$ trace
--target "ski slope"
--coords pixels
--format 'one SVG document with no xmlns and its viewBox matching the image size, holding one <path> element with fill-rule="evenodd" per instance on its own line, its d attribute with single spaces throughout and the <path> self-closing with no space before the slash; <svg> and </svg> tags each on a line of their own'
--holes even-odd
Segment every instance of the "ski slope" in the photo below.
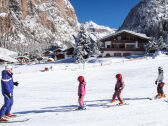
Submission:
<svg viewBox="0 0 168 126">
<path fill-rule="evenodd" d="M 149 100 L 148 97 L 153 98 L 156 94 L 156 86 L 154 83 L 158 75 L 157 70 L 158 66 L 162 66 L 164 69 L 164 73 L 168 74 L 168 57 L 164 56 L 165 57 L 158 57 L 155 59 L 149 58 L 129 61 L 121 62 L 113 62 L 108 65 L 92 67 L 87 67 L 79 69 L 60 69 L 59 67 L 62 67 L 68 64 L 56 64 L 59 68 L 53 71 L 43 72 L 33 71 L 38 68 L 43 68 L 39 65 L 32 66 L 24 66 L 24 69 L 21 69 L 22 67 L 15 66 L 15 72 L 23 72 L 19 74 L 15 74 L 14 79 L 20 83 L 20 85 L 14 89 L 14 104 L 12 109 L 12 113 L 17 114 L 22 116 L 12 119 L 15 120 L 30 119 L 29 121 L 17 123 L 5 124 L 0 124 L 6 126 L 76 126 L 168 126 L 168 103 L 164 101 L 168 99 L 168 98 L 159 100 Z M 106 103 L 110 101 L 114 91 L 114 87 L 116 82 L 115 76 L 117 73 L 121 73 L 125 82 L 125 87 L 122 95 L 126 103 L 129 103 L 129 105 L 117 107 L 106 108 L 99 105 Z M 86 89 L 85 103 L 87 104 L 89 110 L 81 111 L 68 111 L 73 108 L 78 106 L 78 101 L 77 92 L 78 86 L 77 77 L 82 74 L 85 78 L 87 84 Z M 164 88 L 165 94 L 168 94 L 168 76 L 165 74 L 165 82 L 166 84 Z M 3 98 L 0 94 L 0 105 L 3 106 Z M 68 66 L 74 68 L 77 64 L 72 64 Z M 117 100 L 116 104 L 119 102 Z"/>
</svg>

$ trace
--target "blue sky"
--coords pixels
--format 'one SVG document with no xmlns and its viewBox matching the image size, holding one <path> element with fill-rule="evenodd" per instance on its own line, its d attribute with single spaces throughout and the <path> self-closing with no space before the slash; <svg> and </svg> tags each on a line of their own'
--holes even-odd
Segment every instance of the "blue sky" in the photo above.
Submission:
<svg viewBox="0 0 168 126">
<path fill-rule="evenodd" d="M 82 23 L 87 21 L 91 21 L 91 20 L 96 23 L 100 25 L 108 26 L 112 28 L 117 28 L 121 26 L 124 20 L 128 14 L 131 9 L 142 0 L 70 0 L 71 3 L 75 9 L 78 19 L 79 22 Z"/>
</svg>

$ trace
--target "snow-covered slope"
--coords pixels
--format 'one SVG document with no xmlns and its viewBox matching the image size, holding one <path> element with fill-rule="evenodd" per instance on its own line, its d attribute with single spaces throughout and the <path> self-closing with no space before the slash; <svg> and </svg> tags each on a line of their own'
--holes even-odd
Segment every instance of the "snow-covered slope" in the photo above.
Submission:
<svg viewBox="0 0 168 126">
<path fill-rule="evenodd" d="M 23 115 L 10 120 L 14 120 L 31 119 L 26 122 L 7 124 L 1 124 L 7 126 L 51 126 L 55 125 L 62 126 L 109 126 L 168 126 L 168 103 L 166 102 L 167 98 L 165 100 L 149 100 L 148 97 L 154 97 L 156 94 L 156 86 L 154 83 L 157 77 L 158 72 L 157 71 L 158 66 L 162 66 L 164 69 L 164 73 L 168 75 L 168 68 L 167 63 L 168 57 L 158 57 L 157 59 L 145 58 L 144 59 L 132 60 L 121 62 L 114 62 L 113 58 L 110 58 L 111 65 L 106 65 L 88 68 L 86 63 L 84 67 L 77 67 L 78 65 L 72 63 L 68 68 L 66 63 L 64 66 L 64 70 L 58 69 L 64 64 L 49 64 L 57 67 L 56 71 L 42 72 L 38 72 L 26 73 L 26 72 L 34 69 L 34 67 L 29 65 L 21 66 L 15 66 L 14 69 L 15 73 L 21 67 L 22 67 L 23 74 L 15 74 L 14 81 L 18 81 L 20 85 L 14 89 L 14 104 L 12 109 L 12 113 Z M 114 107 L 106 108 L 99 105 L 106 103 L 110 101 L 113 93 L 116 80 L 115 75 L 119 73 L 123 74 L 123 79 L 125 82 L 125 87 L 122 95 L 125 102 L 129 103 L 129 106 Z M 86 95 L 84 100 L 88 106 L 88 110 L 83 111 L 79 111 L 69 112 L 70 109 L 77 107 L 78 103 L 78 99 L 77 92 L 78 86 L 77 77 L 80 75 L 84 75 L 87 84 L 86 87 Z M 166 82 L 164 89 L 166 95 L 168 92 L 168 87 L 167 85 L 168 79 L 166 75 L 164 82 Z M 3 105 L 3 97 L 4 96 L 0 95 L 0 106 Z M 76 67 L 78 69 L 68 69 L 69 67 Z M 39 65 L 35 65 L 35 69 L 39 67 Z M 123 59 L 118 58 L 118 61 L 121 60 Z M 116 104 L 119 102 L 117 100 Z"/>
<path fill-rule="evenodd" d="M 105 36 L 116 32 L 116 29 L 113 29 L 105 26 L 99 25 L 93 22 L 93 21 L 90 21 L 83 23 L 89 34 L 94 37 L 98 39 L 99 39 Z"/>
<path fill-rule="evenodd" d="M 132 9 L 126 18 L 123 24 L 120 29 L 124 29 L 131 30 L 138 32 L 147 34 L 147 36 L 151 37 L 155 37 L 157 41 L 161 35 L 162 36 L 163 36 L 164 41 L 167 42 L 168 40 L 168 36 L 167 38 L 168 32 L 168 1 L 166 0 L 142 0 L 141 2 Z"/>
<path fill-rule="evenodd" d="M 18 61 L 14 59 L 18 54 L 18 53 L 8 50 L 4 48 L 1 48 L 0 46 L 0 59 L 10 62 L 14 62 Z"/>
<path fill-rule="evenodd" d="M 18 54 L 18 53 L 11 51 L 7 49 L 3 48 L 0 47 L 0 54 L 3 55 L 7 55 L 12 57 L 16 57 Z"/>
</svg>

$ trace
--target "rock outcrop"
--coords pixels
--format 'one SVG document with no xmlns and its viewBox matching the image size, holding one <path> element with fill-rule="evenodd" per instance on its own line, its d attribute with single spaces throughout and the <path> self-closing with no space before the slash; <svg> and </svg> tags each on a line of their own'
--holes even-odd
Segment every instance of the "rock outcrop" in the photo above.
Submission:
<svg viewBox="0 0 168 126">
<path fill-rule="evenodd" d="M 168 41 L 168 0 L 143 0 L 131 10 L 125 20 L 123 24 L 120 28 L 120 30 L 123 29 L 131 30 L 147 34 L 147 36 L 152 37 L 154 37 L 156 41 L 158 41 L 161 35 L 163 38 L 165 43 L 166 42 Z"/>
<path fill-rule="evenodd" d="M 15 51 L 22 53 L 27 51 L 37 53 L 52 46 L 60 46 L 64 48 L 71 46 L 73 46 L 75 41 L 74 40 L 73 35 L 77 35 L 76 34 L 78 30 L 78 21 L 74 9 L 68 0 L 0 0 L 0 46 Z"/>
</svg>

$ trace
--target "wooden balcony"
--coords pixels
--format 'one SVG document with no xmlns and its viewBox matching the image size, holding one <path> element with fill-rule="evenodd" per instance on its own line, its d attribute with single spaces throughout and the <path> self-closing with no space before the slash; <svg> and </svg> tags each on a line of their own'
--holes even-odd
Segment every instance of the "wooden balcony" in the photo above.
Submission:
<svg viewBox="0 0 168 126">
<path fill-rule="evenodd" d="M 101 51 L 145 51 L 145 49 L 141 48 L 101 48 Z"/>
</svg>

